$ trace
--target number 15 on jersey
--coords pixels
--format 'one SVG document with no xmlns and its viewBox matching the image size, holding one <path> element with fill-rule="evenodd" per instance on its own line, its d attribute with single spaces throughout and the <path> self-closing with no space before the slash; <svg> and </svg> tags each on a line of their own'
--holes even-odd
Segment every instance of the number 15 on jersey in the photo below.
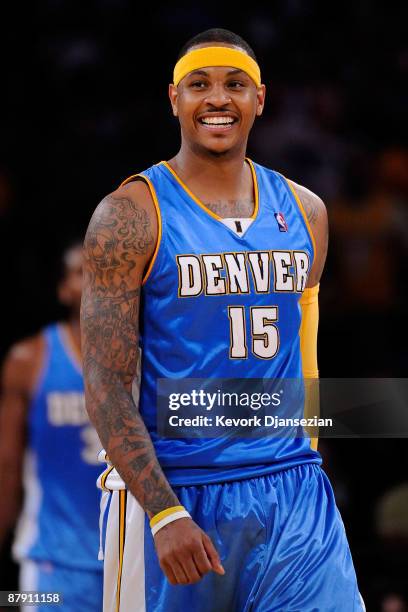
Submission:
<svg viewBox="0 0 408 612">
<path fill-rule="evenodd" d="M 277 325 L 275 324 L 278 320 L 278 306 L 256 306 L 250 308 L 249 318 L 250 316 L 251 349 L 253 354 L 260 359 L 271 359 L 277 354 L 279 347 L 279 331 Z M 246 323 L 247 309 L 243 306 L 228 306 L 228 312 L 230 327 L 230 349 L 229 353 L 231 359 L 244 359 L 248 358 L 248 349 L 246 333 Z"/>
</svg>

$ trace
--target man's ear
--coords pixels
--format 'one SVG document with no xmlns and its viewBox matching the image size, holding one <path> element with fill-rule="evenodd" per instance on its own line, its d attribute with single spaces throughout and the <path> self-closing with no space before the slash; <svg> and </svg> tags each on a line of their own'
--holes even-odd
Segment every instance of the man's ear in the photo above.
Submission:
<svg viewBox="0 0 408 612">
<path fill-rule="evenodd" d="M 177 103 L 178 94 L 177 87 L 173 84 L 169 84 L 169 96 L 172 108 L 173 115 L 176 117 L 178 116 Z"/>
<path fill-rule="evenodd" d="M 257 105 L 256 114 L 257 116 L 261 116 L 262 114 L 265 102 L 266 88 L 264 84 L 261 84 L 259 88 L 257 88 Z"/>
</svg>

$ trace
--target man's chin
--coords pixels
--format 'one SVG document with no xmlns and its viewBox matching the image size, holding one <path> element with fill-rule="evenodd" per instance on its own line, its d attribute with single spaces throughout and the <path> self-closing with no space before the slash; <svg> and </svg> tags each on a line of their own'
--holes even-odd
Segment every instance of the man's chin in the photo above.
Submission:
<svg viewBox="0 0 408 612">
<path fill-rule="evenodd" d="M 220 143 L 211 144 L 197 143 L 197 148 L 204 154 L 211 157 L 215 158 L 219 158 L 226 157 L 230 155 L 235 151 L 236 147 L 219 142 Z"/>
<path fill-rule="evenodd" d="M 228 148 L 229 149 L 219 150 L 215 150 L 209 149 L 208 152 L 212 157 L 225 157 L 232 153 L 232 149 Z"/>
</svg>

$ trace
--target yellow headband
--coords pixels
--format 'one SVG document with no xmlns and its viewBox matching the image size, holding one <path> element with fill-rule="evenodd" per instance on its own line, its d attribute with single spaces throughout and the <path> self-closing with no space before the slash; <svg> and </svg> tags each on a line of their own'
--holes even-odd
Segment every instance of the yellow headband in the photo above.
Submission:
<svg viewBox="0 0 408 612">
<path fill-rule="evenodd" d="M 175 87 L 189 73 L 195 70 L 206 67 L 215 66 L 230 66 L 234 68 L 238 68 L 246 72 L 255 83 L 258 88 L 261 84 L 261 80 L 260 69 L 256 61 L 244 52 L 235 48 L 219 46 L 207 47 L 197 49 L 190 52 L 183 56 L 176 64 L 174 70 L 173 80 Z"/>
</svg>

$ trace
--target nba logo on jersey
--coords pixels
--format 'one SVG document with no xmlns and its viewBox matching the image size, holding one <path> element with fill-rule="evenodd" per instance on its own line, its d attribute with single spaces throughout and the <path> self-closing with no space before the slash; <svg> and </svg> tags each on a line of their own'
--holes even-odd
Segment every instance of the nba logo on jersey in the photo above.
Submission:
<svg viewBox="0 0 408 612">
<path fill-rule="evenodd" d="M 284 215 L 280 212 L 276 213 L 275 212 L 275 217 L 278 224 L 279 230 L 282 232 L 287 232 L 288 230 L 288 226 L 285 219 Z"/>
</svg>

